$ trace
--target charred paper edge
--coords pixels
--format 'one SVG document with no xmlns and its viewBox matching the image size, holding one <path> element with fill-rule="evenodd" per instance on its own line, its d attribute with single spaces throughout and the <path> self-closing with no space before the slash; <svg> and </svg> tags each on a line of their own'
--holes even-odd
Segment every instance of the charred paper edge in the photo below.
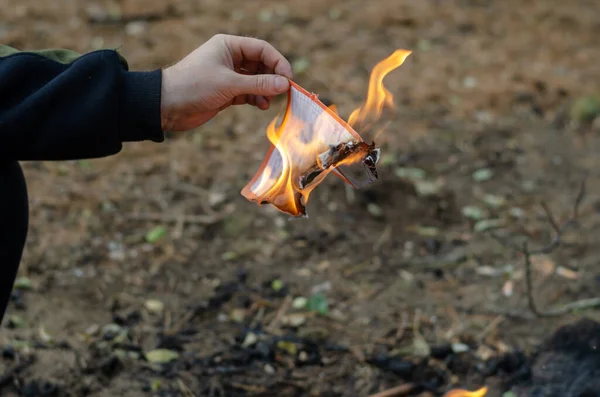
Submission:
<svg viewBox="0 0 600 397">
<path fill-rule="evenodd" d="M 319 160 L 323 156 L 330 154 L 332 149 L 342 145 L 352 144 L 357 146 L 362 144 L 373 148 L 366 154 L 365 158 L 375 152 L 378 154 L 374 164 L 378 163 L 379 157 L 380 149 L 375 147 L 374 141 L 371 145 L 366 144 L 362 138 L 350 125 L 331 109 L 319 100 L 317 94 L 309 92 L 288 78 L 290 85 L 287 94 L 287 99 L 286 108 L 281 125 L 285 123 L 288 118 L 291 111 L 292 87 L 294 88 L 317 104 L 320 108 L 331 116 L 355 138 L 357 142 L 341 142 L 334 146 L 331 146 L 329 150 L 319 155 Z M 256 203 L 260 206 L 262 205 L 273 204 L 271 201 L 265 200 L 260 196 L 256 195 L 251 188 L 262 174 L 268 163 L 276 147 L 272 142 L 258 170 L 242 190 L 240 194 L 248 200 Z M 326 169 L 322 169 L 321 173 L 332 167 L 331 171 L 339 178 L 357 190 L 357 186 L 350 181 L 335 165 L 330 164 Z M 297 215 L 291 214 L 274 205 L 274 207 L 281 212 L 291 215 L 291 219 L 296 219 L 301 217 L 308 218 L 305 206 L 300 197 L 296 200 L 302 212 Z M 377 178 L 376 170 L 373 166 L 375 170 L 375 178 Z M 300 188 L 304 189 L 308 184 Z M 362 161 L 364 165 L 364 157 Z M 338 163 L 343 160 L 342 158 Z"/>
</svg>

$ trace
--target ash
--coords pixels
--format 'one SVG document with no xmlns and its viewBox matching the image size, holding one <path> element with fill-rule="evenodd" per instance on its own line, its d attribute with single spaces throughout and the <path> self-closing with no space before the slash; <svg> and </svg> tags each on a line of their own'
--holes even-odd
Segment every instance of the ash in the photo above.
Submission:
<svg viewBox="0 0 600 397">
<path fill-rule="evenodd" d="M 558 329 L 551 338 L 541 345 L 534 359 L 530 380 L 524 385 L 513 388 L 513 392 L 520 397 L 600 397 L 600 324 L 590 319 L 584 319 L 575 323 L 564 326 Z"/>
</svg>

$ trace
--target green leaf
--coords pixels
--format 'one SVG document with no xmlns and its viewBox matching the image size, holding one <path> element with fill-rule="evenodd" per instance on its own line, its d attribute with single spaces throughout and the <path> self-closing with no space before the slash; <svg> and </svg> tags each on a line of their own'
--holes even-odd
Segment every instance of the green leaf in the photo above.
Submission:
<svg viewBox="0 0 600 397">
<path fill-rule="evenodd" d="M 273 11 L 270 9 L 264 8 L 266 9 L 263 9 L 259 10 L 258 17 L 258 19 L 262 22 L 268 22 L 272 20 L 273 15 Z"/>
<path fill-rule="evenodd" d="M 417 191 L 417 193 L 421 196 L 430 196 L 434 195 L 438 193 L 440 189 L 440 185 L 436 182 L 430 181 L 416 181 L 415 183 L 415 187 Z"/>
<path fill-rule="evenodd" d="M 272 281 L 271 286 L 272 289 L 277 292 L 281 290 L 284 286 L 284 285 L 283 281 L 279 279 L 276 279 Z"/>
<path fill-rule="evenodd" d="M 464 206 L 461 211 L 463 215 L 464 216 L 470 219 L 475 220 L 480 220 L 483 216 L 483 211 L 480 207 L 474 206 Z"/>
<path fill-rule="evenodd" d="M 152 363 L 163 364 L 175 360 L 179 357 L 179 353 L 171 350 L 165 349 L 156 349 L 151 351 L 150 351 L 145 354 L 147 360 Z"/>
<path fill-rule="evenodd" d="M 321 293 L 317 293 L 312 295 L 308 301 L 307 307 L 310 312 L 316 312 L 320 314 L 328 314 L 328 301 L 326 296 Z"/>
<path fill-rule="evenodd" d="M 13 315 L 9 317 L 9 327 L 16 328 L 26 328 L 28 325 L 27 321 L 21 317 L 16 315 Z"/>
<path fill-rule="evenodd" d="M 10 346 L 19 351 L 25 350 L 26 351 L 32 348 L 33 348 L 33 342 L 25 340 L 13 340 L 9 342 Z"/>
<path fill-rule="evenodd" d="M 160 390 L 161 388 L 161 383 L 160 379 L 154 379 L 151 384 L 151 390 L 154 392 L 156 392 Z"/>
<path fill-rule="evenodd" d="M 91 162 L 88 160 L 78 160 L 78 162 L 77 162 L 80 168 L 81 167 L 83 169 L 90 169 L 93 167 Z"/>
<path fill-rule="evenodd" d="M 302 296 L 295 297 L 292 303 L 292 307 L 295 309 L 303 309 L 307 306 L 308 302 L 308 299 Z"/>
<path fill-rule="evenodd" d="M 163 226 L 157 226 L 150 230 L 146 235 L 146 240 L 147 242 L 152 244 L 156 242 L 166 235 L 167 229 Z"/>
<path fill-rule="evenodd" d="M 294 74 L 296 74 L 300 75 L 307 71 L 310 68 L 311 64 L 310 60 L 307 58 L 302 57 L 297 59 L 292 62 L 292 66 Z"/>
<path fill-rule="evenodd" d="M 293 342 L 285 341 L 281 341 L 277 342 L 277 348 L 285 351 L 291 355 L 296 355 L 297 353 L 297 347 Z"/>
<path fill-rule="evenodd" d="M 483 200 L 488 207 L 497 208 L 502 207 L 506 202 L 505 198 L 501 196 L 489 194 L 486 194 L 483 198 Z"/>
<path fill-rule="evenodd" d="M 482 220 L 477 222 L 474 227 L 474 231 L 477 232 L 482 232 L 500 227 L 502 225 L 502 221 L 499 219 L 488 219 L 486 220 Z"/>
<path fill-rule="evenodd" d="M 229 261 L 234 260 L 237 258 L 238 258 L 238 254 L 236 252 L 232 251 L 226 251 L 221 255 L 221 259 L 225 261 Z"/>
<path fill-rule="evenodd" d="M 418 235 L 426 237 L 435 237 L 439 235 L 440 233 L 440 229 L 434 226 L 429 226 L 419 225 L 410 229 L 415 231 Z"/>
<path fill-rule="evenodd" d="M 510 208 L 509 213 L 512 217 L 517 218 L 521 218 L 524 216 L 524 212 L 521 208 L 517 207 L 512 207 L 514 208 Z"/>
<path fill-rule="evenodd" d="M 21 277 L 16 279 L 14 286 L 14 288 L 19 289 L 28 290 L 32 288 L 32 283 L 30 279 L 26 277 Z"/>
<path fill-rule="evenodd" d="M 383 214 L 383 210 L 377 205 L 373 203 L 369 203 L 367 206 L 367 210 L 372 216 L 377 217 L 381 217 Z"/>
<path fill-rule="evenodd" d="M 492 170 L 488 168 L 483 168 L 477 170 L 473 172 L 472 176 L 475 181 L 477 182 L 481 182 L 486 181 L 492 178 L 494 174 Z"/>
<path fill-rule="evenodd" d="M 569 110 L 570 115 L 571 119 L 584 123 L 588 123 L 594 120 L 598 116 L 600 115 L 600 101 L 599 97 L 595 96 L 581 97 L 574 101 Z"/>
</svg>

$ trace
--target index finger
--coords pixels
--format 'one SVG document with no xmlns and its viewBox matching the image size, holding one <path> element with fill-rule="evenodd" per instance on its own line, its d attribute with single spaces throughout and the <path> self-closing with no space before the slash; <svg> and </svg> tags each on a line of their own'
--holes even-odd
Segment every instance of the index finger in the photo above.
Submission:
<svg viewBox="0 0 600 397">
<path fill-rule="evenodd" d="M 293 79 L 292 67 L 288 60 L 274 47 L 266 41 L 249 37 L 233 36 L 226 36 L 226 43 L 231 53 L 234 63 L 238 64 L 245 60 L 248 61 L 261 62 L 266 68 L 274 71 L 274 73 Z"/>
</svg>

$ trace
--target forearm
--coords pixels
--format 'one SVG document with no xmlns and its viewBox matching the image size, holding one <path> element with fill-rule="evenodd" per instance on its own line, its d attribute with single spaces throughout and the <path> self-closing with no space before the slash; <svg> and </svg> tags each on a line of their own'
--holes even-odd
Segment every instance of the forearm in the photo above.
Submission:
<svg viewBox="0 0 600 397">
<path fill-rule="evenodd" d="M 160 70 L 148 72 L 130 72 L 126 62 L 116 51 L 110 50 L 97 51 L 81 56 L 75 52 L 62 50 L 51 50 L 32 52 L 20 52 L 9 47 L 0 46 L 0 159 L 25 160 L 61 160 L 102 157 L 114 154 L 121 150 L 123 142 L 149 140 L 161 142 L 164 138 L 161 126 L 160 107 L 162 75 Z"/>
</svg>

